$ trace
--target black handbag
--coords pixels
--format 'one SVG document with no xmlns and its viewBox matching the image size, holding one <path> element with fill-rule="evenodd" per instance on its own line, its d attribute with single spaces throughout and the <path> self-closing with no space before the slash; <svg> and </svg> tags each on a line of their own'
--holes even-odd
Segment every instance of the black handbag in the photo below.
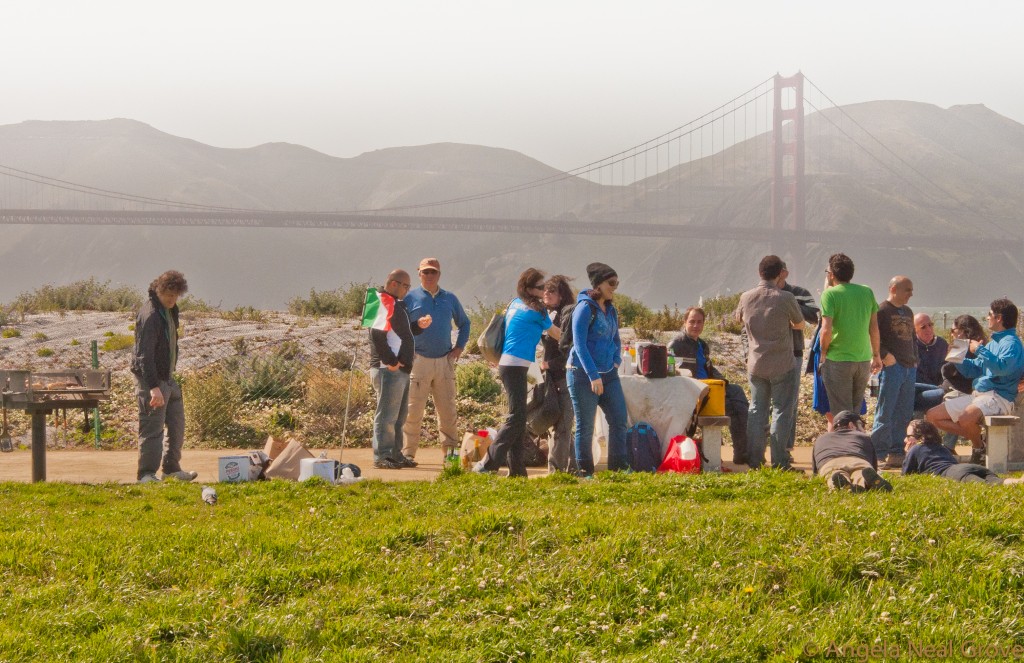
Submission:
<svg viewBox="0 0 1024 663">
<path fill-rule="evenodd" d="M 546 380 L 535 385 L 532 389 L 530 399 L 527 406 L 527 426 L 532 435 L 539 437 L 545 437 L 550 429 L 559 419 L 562 413 L 557 387 L 552 383 Z"/>
</svg>

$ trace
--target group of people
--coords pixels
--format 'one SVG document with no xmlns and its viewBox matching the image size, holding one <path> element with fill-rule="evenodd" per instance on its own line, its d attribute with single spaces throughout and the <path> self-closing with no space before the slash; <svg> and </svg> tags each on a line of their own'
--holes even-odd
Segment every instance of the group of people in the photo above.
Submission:
<svg viewBox="0 0 1024 663">
<path fill-rule="evenodd" d="M 872 374 L 878 374 L 877 402 L 869 438 L 872 453 L 854 452 L 874 469 L 916 469 L 907 465 L 909 439 L 932 440 L 931 429 L 951 449 L 959 436 L 971 441 L 973 463 L 983 463 L 982 421 L 985 416 L 1011 413 L 1024 368 L 1024 350 L 1016 333 L 1017 308 L 1008 298 L 994 300 L 987 318 L 991 341 L 972 316 L 957 316 L 951 334 L 967 343 L 967 355 L 958 363 L 947 362 L 948 344 L 935 334 L 933 320 L 908 308 L 914 285 L 906 275 L 893 276 L 886 299 L 878 303 L 870 287 L 853 283 L 854 263 L 839 252 L 829 257 L 820 309 L 807 289 L 788 283 L 788 265 L 776 255 L 765 256 L 757 267 L 761 282 L 741 295 L 735 316 L 743 325 L 750 399 L 738 384 L 726 384 L 726 413 L 730 418 L 734 463 L 759 468 L 766 464 L 768 448 L 772 468 L 791 469 L 801 373 L 814 373 L 814 407 L 827 416 L 830 436 L 823 436 L 821 447 L 833 455 L 866 413 L 865 390 Z M 523 453 L 527 430 L 528 371 L 542 345 L 541 369 L 561 404 L 562 414 L 553 428 L 548 469 L 590 476 L 594 470 L 591 441 L 596 411 L 600 406 L 608 422 L 608 468 L 627 469 L 625 401 L 617 373 L 622 358 L 618 314 L 613 301 L 619 282 L 616 271 L 604 263 L 593 263 L 586 268 L 591 287 L 574 298 L 569 277 L 528 269 L 519 276 L 516 295 L 505 311 L 505 341 L 497 372 L 509 401 L 509 412 L 486 457 L 472 469 L 490 473 L 507 464 L 511 476 L 526 476 Z M 421 287 L 411 291 L 407 273 L 393 271 L 383 289 L 394 297 L 406 320 L 389 331 L 371 330 L 373 378 L 379 401 L 374 433 L 375 462 L 384 469 L 414 465 L 425 398 L 434 395 L 444 448 L 456 446 L 453 365 L 469 337 L 469 322 L 456 297 L 439 288 L 440 263 L 426 258 L 420 266 Z M 700 306 L 686 309 L 681 333 L 668 344 L 679 365 L 698 379 L 725 379 L 713 363 L 709 345 L 701 337 L 707 313 Z M 804 325 L 816 325 L 809 360 L 804 364 Z M 899 435 L 911 425 L 915 410 L 923 415 L 915 438 Z M 884 480 L 869 477 L 860 484 L 884 485 Z M 459 328 L 458 340 L 451 342 L 453 323 Z"/>
<path fill-rule="evenodd" d="M 909 309 L 914 283 L 902 274 L 892 277 L 887 298 L 879 303 L 869 287 L 853 283 L 854 263 L 839 252 L 829 258 L 820 309 L 809 291 L 789 283 L 786 262 L 771 254 L 758 263 L 759 284 L 741 295 L 735 314 L 744 329 L 750 400 L 739 385 L 726 383 L 726 413 L 730 418 L 734 463 L 762 467 L 770 447 L 772 467 L 791 470 L 801 372 L 814 373 L 814 407 L 828 417 L 828 432 L 815 442 L 814 465 L 835 486 L 884 487 L 878 468 L 992 480 L 979 470 L 961 468 L 952 450 L 958 436 L 970 441 L 974 467 L 984 463 L 983 417 L 1011 413 L 1024 375 L 1024 348 L 1016 332 L 1018 309 L 1008 298 L 993 300 L 986 319 L 990 338 L 971 315 L 955 318 L 951 336 L 963 342 L 964 357 L 947 362 L 948 342 L 935 335 L 932 319 Z M 492 472 L 507 464 L 510 476 L 525 476 L 524 445 L 527 434 L 528 371 L 542 345 L 541 368 L 562 409 L 549 444 L 549 470 L 593 476 L 592 437 L 598 407 L 608 422 L 608 469 L 628 470 L 626 403 L 619 378 L 622 350 L 615 298 L 619 276 L 608 264 L 594 262 L 586 267 L 590 286 L 574 297 L 570 277 L 528 269 L 519 276 L 515 297 L 504 312 L 505 332 L 498 372 L 510 409 L 484 459 L 472 466 L 475 472 Z M 443 452 L 454 453 L 458 447 L 455 366 L 470 337 L 470 320 L 456 295 L 440 287 L 441 263 L 434 257 L 420 261 L 416 288 L 406 270 L 393 270 L 377 294 L 387 314 L 382 325 L 370 329 L 371 377 L 377 398 L 373 432 L 374 467 L 381 469 L 415 467 L 427 399 L 433 398 Z M 180 388 L 173 378 L 178 350 L 178 298 L 189 289 L 182 273 L 169 270 L 154 280 L 136 321 L 132 370 L 138 382 L 140 436 L 138 480 L 145 483 L 162 477 L 190 481 L 197 475 L 180 467 L 185 417 Z M 681 333 L 668 346 L 680 366 L 699 379 L 723 379 L 702 336 L 706 314 L 700 306 L 686 309 Z M 877 402 L 870 436 L 863 430 L 867 387 L 871 374 L 878 373 Z M 817 324 L 805 369 L 803 327 Z"/>
</svg>

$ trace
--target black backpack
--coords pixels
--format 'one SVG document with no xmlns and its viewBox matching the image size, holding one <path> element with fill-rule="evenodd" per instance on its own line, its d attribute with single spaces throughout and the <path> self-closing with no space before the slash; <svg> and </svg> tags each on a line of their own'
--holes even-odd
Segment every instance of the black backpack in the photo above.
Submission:
<svg viewBox="0 0 1024 663">
<path fill-rule="evenodd" d="M 627 432 L 627 451 L 629 455 L 629 467 L 636 472 L 655 472 L 661 463 L 663 454 L 660 441 L 656 432 L 648 423 L 640 422 L 629 428 Z"/>
<path fill-rule="evenodd" d="M 559 350 L 568 357 L 572 350 L 573 346 L 572 318 L 576 307 L 580 305 L 580 301 L 570 306 L 564 307 L 560 315 L 561 330 L 561 335 L 559 343 Z M 597 316 L 597 312 L 594 307 L 590 307 L 591 313 L 591 317 L 588 326 L 592 325 Z"/>
</svg>

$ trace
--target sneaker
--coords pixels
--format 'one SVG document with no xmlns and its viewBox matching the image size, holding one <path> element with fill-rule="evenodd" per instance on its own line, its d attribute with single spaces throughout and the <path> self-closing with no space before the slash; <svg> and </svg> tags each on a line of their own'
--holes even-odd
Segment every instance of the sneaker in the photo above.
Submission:
<svg viewBox="0 0 1024 663">
<path fill-rule="evenodd" d="M 840 490 L 852 488 L 852 484 L 849 478 L 845 473 L 837 471 L 832 473 L 829 477 L 827 482 L 829 487 L 834 490 Z"/>
<path fill-rule="evenodd" d="M 982 466 L 986 466 L 986 448 L 973 448 L 970 458 L 968 462 L 974 464 Z"/>
<path fill-rule="evenodd" d="M 137 482 L 141 484 L 147 483 L 158 482 L 161 480 L 154 474 L 144 474 Z"/>
<path fill-rule="evenodd" d="M 398 459 L 392 461 L 403 465 L 403 467 L 414 468 L 418 466 L 418 464 L 413 457 L 404 455 L 400 455 Z"/>
<path fill-rule="evenodd" d="M 382 469 L 393 470 L 402 469 L 404 465 L 395 462 L 388 458 L 381 459 L 383 460 L 374 461 L 373 467 L 377 469 Z"/>
<path fill-rule="evenodd" d="M 163 473 L 162 477 L 164 480 L 171 479 L 187 482 L 197 479 L 198 473 L 193 471 L 188 471 L 180 470 L 172 473 Z"/>
<path fill-rule="evenodd" d="M 475 463 L 471 466 L 471 472 L 479 474 L 495 474 L 498 472 L 495 470 L 487 470 L 485 467 L 486 460 L 482 460 Z"/>
<path fill-rule="evenodd" d="M 903 454 L 893 454 L 891 453 L 886 456 L 885 462 L 881 465 L 881 469 L 892 470 L 901 470 L 905 457 Z"/>
<path fill-rule="evenodd" d="M 862 471 L 866 490 L 881 490 L 885 492 L 892 492 L 893 488 L 892 485 L 872 468 L 867 468 Z"/>
</svg>

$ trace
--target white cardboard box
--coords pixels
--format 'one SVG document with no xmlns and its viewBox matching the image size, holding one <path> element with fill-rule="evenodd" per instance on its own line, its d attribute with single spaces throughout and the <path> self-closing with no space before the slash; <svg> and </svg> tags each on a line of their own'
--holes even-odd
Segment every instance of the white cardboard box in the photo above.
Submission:
<svg viewBox="0 0 1024 663">
<path fill-rule="evenodd" d="M 249 455 L 234 455 L 232 456 L 224 456 L 218 458 L 218 480 L 221 482 L 242 482 L 252 480 L 251 461 Z"/>
</svg>

